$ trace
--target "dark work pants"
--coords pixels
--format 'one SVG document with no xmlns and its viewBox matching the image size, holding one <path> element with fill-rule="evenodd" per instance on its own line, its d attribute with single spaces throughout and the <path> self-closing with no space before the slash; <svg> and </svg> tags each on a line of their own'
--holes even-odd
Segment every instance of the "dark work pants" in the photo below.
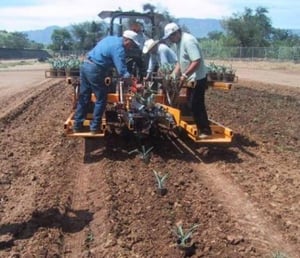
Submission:
<svg viewBox="0 0 300 258">
<path fill-rule="evenodd" d="M 198 129 L 201 132 L 211 132 L 209 125 L 208 117 L 205 104 L 205 93 L 207 86 L 207 80 L 205 77 L 204 79 L 198 80 L 197 79 L 195 88 L 188 88 L 188 100 L 190 108 L 191 108 L 192 114 Z"/>
</svg>

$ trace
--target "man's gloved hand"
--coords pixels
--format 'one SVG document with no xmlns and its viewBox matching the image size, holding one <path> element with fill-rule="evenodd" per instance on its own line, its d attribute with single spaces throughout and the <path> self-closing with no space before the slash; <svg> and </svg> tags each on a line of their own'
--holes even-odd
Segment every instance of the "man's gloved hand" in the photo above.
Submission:
<svg viewBox="0 0 300 258">
<path fill-rule="evenodd" d="M 177 77 L 175 73 L 173 71 L 170 75 L 170 77 L 171 79 L 176 80 L 176 76 Z"/>
</svg>

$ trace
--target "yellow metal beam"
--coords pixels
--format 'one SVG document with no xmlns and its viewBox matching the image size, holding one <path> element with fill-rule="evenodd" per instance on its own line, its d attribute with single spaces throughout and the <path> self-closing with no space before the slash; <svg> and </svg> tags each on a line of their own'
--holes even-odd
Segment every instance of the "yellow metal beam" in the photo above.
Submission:
<svg viewBox="0 0 300 258">
<path fill-rule="evenodd" d="M 90 132 L 85 132 L 73 133 L 73 132 L 68 134 L 69 137 L 78 137 L 91 138 L 104 137 L 105 135 L 105 131 L 100 131 L 99 133 L 93 134 Z"/>
<path fill-rule="evenodd" d="M 219 81 L 209 81 L 208 83 L 208 87 L 209 86 L 216 89 L 226 90 L 230 90 L 232 87 L 232 83 Z"/>
<path fill-rule="evenodd" d="M 184 129 L 187 133 L 188 137 L 190 137 L 194 142 L 201 143 L 228 143 L 232 142 L 233 134 L 232 130 L 210 119 L 209 118 L 210 127 L 212 131 L 212 135 L 204 139 L 200 139 L 198 136 L 198 132 L 197 127 L 194 120 L 192 116 L 181 116 L 181 112 L 179 109 L 171 107 L 166 105 L 162 105 L 166 110 L 168 112 L 173 115 L 175 121 L 177 126 L 179 126 Z"/>
<path fill-rule="evenodd" d="M 92 116 L 93 115 L 89 113 L 87 116 L 87 118 L 83 123 L 83 131 L 81 132 L 75 133 L 73 132 L 74 118 L 74 112 L 72 112 L 64 124 L 64 130 L 66 135 L 72 137 L 104 137 L 107 124 L 106 126 L 106 120 L 104 117 L 102 120 L 101 129 L 99 133 L 93 134 L 90 131 L 89 127 L 91 120 Z"/>
<path fill-rule="evenodd" d="M 175 121 L 177 126 L 180 124 L 181 116 L 181 111 L 179 109 L 163 104 L 160 105 L 167 111 L 165 112 L 167 112 L 171 114 L 171 116 L 172 114 Z"/>
</svg>

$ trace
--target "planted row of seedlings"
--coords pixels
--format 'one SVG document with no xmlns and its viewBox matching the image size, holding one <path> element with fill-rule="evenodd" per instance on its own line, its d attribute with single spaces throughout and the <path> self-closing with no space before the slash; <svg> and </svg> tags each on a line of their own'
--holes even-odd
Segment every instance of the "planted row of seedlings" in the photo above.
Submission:
<svg viewBox="0 0 300 258">
<path fill-rule="evenodd" d="M 184 229 L 182 223 L 178 223 L 172 233 L 176 236 L 176 244 L 179 249 L 183 251 L 186 257 L 192 256 L 195 252 L 195 245 L 192 240 L 192 235 L 196 230 L 199 226 L 199 224 L 194 224 L 186 230 Z M 166 182 L 169 177 L 168 173 L 163 174 L 159 172 L 154 169 L 152 169 L 155 178 L 156 186 L 156 192 L 159 196 L 163 196 L 167 195 L 168 191 L 166 187 Z M 140 158 L 145 164 L 149 164 L 154 146 L 147 149 L 143 144 L 140 149 L 135 149 L 128 154 L 138 153 Z"/>
</svg>

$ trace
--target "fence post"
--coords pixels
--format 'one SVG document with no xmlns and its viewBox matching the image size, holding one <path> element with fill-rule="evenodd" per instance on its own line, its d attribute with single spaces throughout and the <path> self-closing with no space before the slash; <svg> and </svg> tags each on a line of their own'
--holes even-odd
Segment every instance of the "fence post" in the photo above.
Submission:
<svg viewBox="0 0 300 258">
<path fill-rule="evenodd" d="M 240 61 L 242 57 L 241 56 L 241 47 L 239 47 L 240 51 L 239 50 L 240 53 L 240 57 L 239 55 Z"/>
</svg>

